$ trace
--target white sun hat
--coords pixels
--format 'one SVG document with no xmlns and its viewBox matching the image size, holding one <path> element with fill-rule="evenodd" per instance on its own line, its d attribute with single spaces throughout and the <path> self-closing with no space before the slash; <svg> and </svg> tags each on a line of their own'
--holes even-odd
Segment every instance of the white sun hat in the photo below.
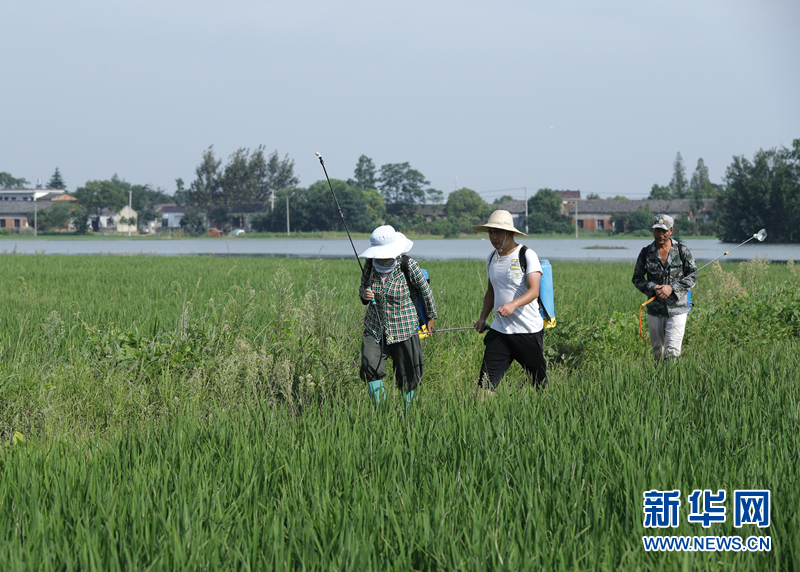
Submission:
<svg viewBox="0 0 800 572">
<path fill-rule="evenodd" d="M 473 230 L 481 232 L 489 232 L 489 229 L 496 229 L 509 231 L 521 236 L 527 236 L 526 234 L 518 230 L 514 227 L 512 214 L 505 210 L 495 210 L 490 216 L 486 224 L 472 226 Z"/>
<path fill-rule="evenodd" d="M 406 238 L 402 233 L 398 232 L 390 225 L 385 225 L 377 228 L 373 231 L 370 237 L 370 247 L 358 256 L 362 258 L 370 258 L 383 259 L 394 258 L 409 251 L 413 247 L 413 242 Z"/>
</svg>

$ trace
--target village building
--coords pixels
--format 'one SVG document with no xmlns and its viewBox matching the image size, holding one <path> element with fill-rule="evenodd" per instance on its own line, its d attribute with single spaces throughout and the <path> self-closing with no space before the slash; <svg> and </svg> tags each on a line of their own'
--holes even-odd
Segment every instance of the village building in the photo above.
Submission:
<svg viewBox="0 0 800 572">
<path fill-rule="evenodd" d="M 163 205 L 155 210 L 162 215 L 160 225 L 161 230 L 179 230 L 181 227 L 181 221 L 188 207 L 184 205 Z"/>
<path fill-rule="evenodd" d="M 676 220 L 683 215 L 687 215 L 691 219 L 698 218 L 706 223 L 713 218 L 714 199 L 702 199 L 702 204 L 698 210 L 693 199 L 675 199 L 611 200 L 597 199 L 573 201 L 570 210 L 564 213 L 569 215 L 574 225 L 577 218 L 577 228 L 588 231 L 598 231 L 613 229 L 613 219 L 629 212 L 633 212 L 643 207 L 649 208 L 652 213 L 668 214 Z"/>
<path fill-rule="evenodd" d="M 59 201 L 75 201 L 75 198 L 67 194 L 63 189 L 5 189 L 0 191 L 0 229 L 5 228 L 18 232 L 27 228 L 33 228 L 35 219 L 38 212 L 42 212 L 50 208 Z"/>
</svg>

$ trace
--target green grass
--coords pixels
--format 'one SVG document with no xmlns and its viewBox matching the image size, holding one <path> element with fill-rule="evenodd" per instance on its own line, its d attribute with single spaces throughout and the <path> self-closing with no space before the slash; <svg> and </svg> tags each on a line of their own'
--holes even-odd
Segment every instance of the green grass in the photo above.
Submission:
<svg viewBox="0 0 800 572">
<path fill-rule="evenodd" d="M 0 314 L 0 427 L 6 444 L 0 450 L 0 569 L 11 570 L 505 569 L 560 570 L 796 570 L 800 556 L 798 472 L 800 301 L 791 293 L 798 278 L 793 265 L 771 266 L 762 261 L 705 272 L 695 292 L 681 362 L 670 368 L 656 367 L 638 333 L 636 311 L 645 298 L 630 285 L 630 264 L 554 263 L 558 326 L 545 334 L 551 384 L 540 394 L 526 387 L 519 367 L 512 367 L 494 402 L 478 404 L 473 396 L 483 348 L 479 334 L 459 331 L 423 340 L 427 372 L 416 404 L 406 413 L 395 391 L 385 406 L 374 408 L 357 378 L 361 319 L 354 262 L 326 260 L 30 256 L 6 256 L 0 285 L 4 293 Z M 733 528 L 731 502 L 727 522 L 706 528 L 686 522 L 689 492 L 698 489 L 763 489 L 772 491 L 772 526 Z M 469 325 L 476 319 L 487 279 L 481 261 L 427 262 L 443 328 Z M 772 551 L 765 553 L 645 553 L 642 535 L 771 535 Z M 643 528 L 643 491 L 677 489 L 682 490 L 681 526 L 657 532 Z"/>
</svg>

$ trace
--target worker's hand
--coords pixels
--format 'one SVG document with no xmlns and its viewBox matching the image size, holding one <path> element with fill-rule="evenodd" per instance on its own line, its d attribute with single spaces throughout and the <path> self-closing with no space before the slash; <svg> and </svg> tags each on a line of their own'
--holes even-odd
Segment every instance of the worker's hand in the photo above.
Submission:
<svg viewBox="0 0 800 572">
<path fill-rule="evenodd" d="M 486 320 L 484 319 L 480 319 L 474 323 L 474 326 L 477 332 L 481 333 L 484 331 L 486 324 Z"/>
<path fill-rule="evenodd" d="M 361 296 L 364 301 L 368 302 L 374 299 L 375 296 L 373 291 L 368 288 L 363 291 L 362 296 Z"/>
<path fill-rule="evenodd" d="M 434 330 L 434 319 L 432 318 L 428 320 L 427 325 L 427 331 L 429 332 L 433 332 Z"/>
<path fill-rule="evenodd" d="M 497 311 L 498 314 L 504 317 L 511 316 L 515 310 L 517 306 L 512 303 L 514 302 L 508 302 L 510 303 L 503 304 Z"/>
<path fill-rule="evenodd" d="M 660 300 L 664 300 L 670 297 L 673 292 L 672 286 L 668 285 L 657 285 L 655 288 L 656 299 L 657 298 Z"/>
</svg>

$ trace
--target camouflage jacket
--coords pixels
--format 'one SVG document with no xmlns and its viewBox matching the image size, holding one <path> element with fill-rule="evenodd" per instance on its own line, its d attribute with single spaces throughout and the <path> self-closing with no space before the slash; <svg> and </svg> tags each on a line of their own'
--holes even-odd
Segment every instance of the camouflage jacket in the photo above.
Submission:
<svg viewBox="0 0 800 572">
<path fill-rule="evenodd" d="M 359 290 L 359 298 L 367 287 L 375 293 L 376 305 L 368 304 L 364 323 L 366 333 L 370 333 L 378 343 L 381 338 L 381 326 L 386 337 L 386 344 L 398 343 L 406 340 L 418 331 L 419 321 L 416 309 L 411 299 L 407 283 L 401 267 L 401 257 L 398 256 L 396 265 L 384 284 L 374 267 L 363 273 Z M 433 296 L 430 286 L 424 277 L 417 262 L 409 257 L 408 269 L 410 282 L 421 294 L 428 318 L 437 318 Z"/>
<path fill-rule="evenodd" d="M 693 287 L 697 280 L 697 266 L 688 248 L 683 244 L 671 239 L 672 245 L 665 264 L 663 264 L 654 242 L 642 249 L 638 257 L 632 280 L 633 284 L 649 298 L 655 296 L 655 286 L 667 284 L 672 287 L 673 293 L 664 301 L 656 299 L 646 306 L 648 314 L 663 317 L 670 317 L 689 312 L 687 291 Z"/>
</svg>

